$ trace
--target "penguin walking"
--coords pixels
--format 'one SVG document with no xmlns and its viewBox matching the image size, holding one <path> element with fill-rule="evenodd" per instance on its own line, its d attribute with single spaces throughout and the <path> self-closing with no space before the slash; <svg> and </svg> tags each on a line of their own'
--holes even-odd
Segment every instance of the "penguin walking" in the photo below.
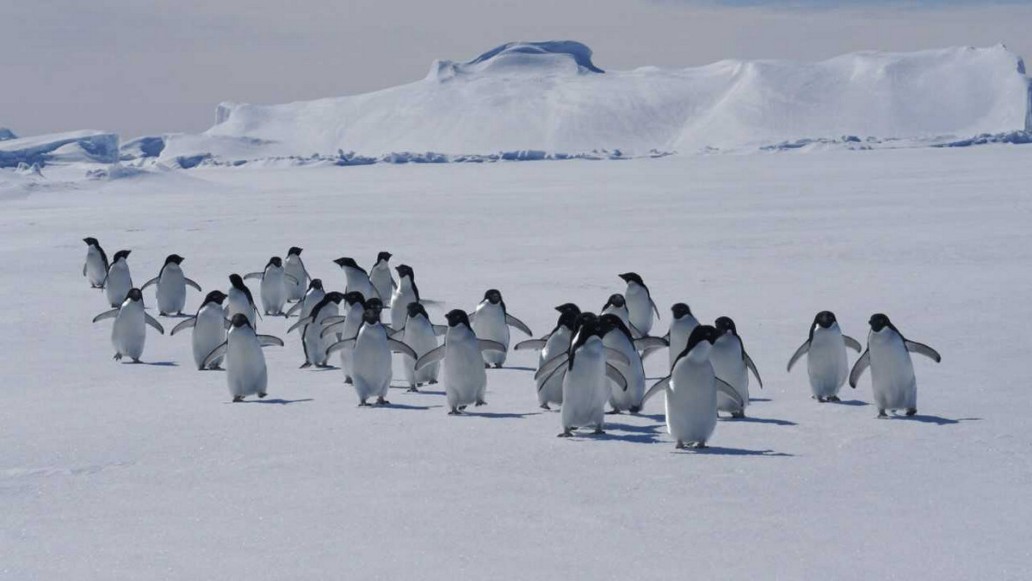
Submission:
<svg viewBox="0 0 1032 581">
<path fill-rule="evenodd" d="M 687 345 L 692 332 L 700 324 L 691 311 L 690 307 L 684 303 L 676 303 L 671 308 L 672 314 L 672 318 L 668 332 L 665 337 L 669 344 L 669 362 L 671 371 L 675 362 Z"/>
<path fill-rule="evenodd" d="M 229 276 L 231 286 L 227 294 L 226 318 L 232 320 L 233 316 L 237 314 L 244 314 L 248 319 L 251 329 L 256 329 L 255 321 L 258 315 L 258 311 L 250 290 L 246 285 L 240 275 L 234 273 Z"/>
<path fill-rule="evenodd" d="M 130 250 L 120 250 L 115 253 L 110 264 L 103 284 L 106 297 L 111 307 L 117 307 L 122 304 L 133 285 L 129 267 L 126 260 L 131 252 Z"/>
<path fill-rule="evenodd" d="M 712 346 L 720 335 L 716 328 L 708 325 L 701 325 L 693 329 L 684 348 L 677 356 L 670 375 L 653 385 L 642 399 L 642 405 L 655 394 L 663 392 L 665 396 L 665 416 L 668 433 L 675 439 L 677 450 L 689 447 L 705 448 L 715 428 L 717 421 L 717 404 L 718 394 L 734 402 L 738 408 L 744 409 L 745 403 L 736 389 L 717 377 L 709 360 Z"/>
<path fill-rule="evenodd" d="M 544 338 L 527 340 L 517 344 L 514 348 L 516 351 L 534 349 L 540 350 L 538 361 L 538 371 L 547 362 L 559 355 L 569 351 L 581 312 L 578 306 L 572 303 L 566 303 L 555 308 L 560 312 L 555 328 Z M 541 408 L 547 410 L 551 409 L 549 404 L 562 405 L 562 375 L 554 374 L 547 377 L 539 377 L 536 381 L 538 401 Z"/>
<path fill-rule="evenodd" d="M 458 415 L 469 405 L 486 405 L 486 373 L 483 361 L 482 352 L 490 350 L 502 352 L 507 348 L 496 341 L 478 338 L 470 324 L 467 313 L 461 310 L 453 310 L 446 314 L 448 327 L 443 344 L 418 359 L 414 368 L 417 372 L 429 365 L 442 362 L 441 381 L 444 385 L 450 415 Z"/>
<path fill-rule="evenodd" d="M 791 372 L 792 367 L 803 355 L 807 356 L 809 380 L 813 396 L 819 403 L 840 401 L 838 394 L 849 374 L 849 368 L 846 350 L 847 346 L 861 353 L 861 347 L 858 341 L 842 333 L 835 316 L 831 311 L 820 311 L 815 317 L 810 327 L 808 338 L 794 353 L 787 364 L 787 371 Z"/>
<path fill-rule="evenodd" d="M 94 323 L 110 318 L 114 318 L 111 341 L 115 351 L 114 360 L 119 361 L 126 356 L 132 359 L 132 363 L 140 363 L 140 358 L 144 349 L 146 338 L 146 325 L 150 325 L 162 335 L 165 331 L 158 321 L 145 312 L 143 303 L 142 292 L 136 288 L 131 288 L 126 294 L 124 301 L 118 307 L 97 315 L 93 320 Z"/>
<path fill-rule="evenodd" d="M 609 380 L 611 391 L 609 402 L 611 409 L 609 413 L 618 414 L 626 410 L 636 415 L 640 410 L 640 404 L 645 392 L 645 373 L 642 360 L 636 347 L 630 331 L 617 315 L 607 314 L 599 318 L 601 336 L 604 346 L 622 353 L 627 360 L 628 364 L 618 363 L 612 364 L 620 373 L 624 381 Z"/>
<path fill-rule="evenodd" d="M 289 286 L 297 283 L 296 279 L 291 275 L 285 273 L 281 258 L 273 255 L 262 272 L 253 272 L 246 275 L 243 279 L 260 279 L 260 296 L 263 306 L 264 315 L 287 315 L 282 311 L 288 299 Z"/>
<path fill-rule="evenodd" d="M 380 251 L 377 256 L 376 262 L 369 272 L 369 276 L 370 282 L 374 288 L 380 300 L 386 303 L 390 301 L 396 284 L 391 274 L 391 269 L 389 263 L 392 254 L 385 251 Z"/>
<path fill-rule="evenodd" d="M 658 309 L 652 298 L 649 290 L 639 275 L 633 272 L 628 272 L 618 276 L 626 282 L 626 289 L 624 293 L 629 322 L 638 330 L 637 336 L 648 335 L 652 328 L 654 320 L 653 313 L 656 319 L 660 317 Z"/>
<path fill-rule="evenodd" d="M 294 246 L 289 249 L 283 264 L 285 274 L 289 275 L 292 279 L 287 278 L 287 300 L 290 302 L 300 301 L 306 294 L 306 285 L 310 282 L 311 278 L 301 258 L 302 248 Z"/>
<path fill-rule="evenodd" d="M 380 297 L 370 280 L 367 272 L 361 267 L 356 262 L 353 258 L 347 257 L 342 257 L 333 261 L 345 272 L 346 282 L 345 292 L 359 292 L 366 299 L 374 298 L 385 299 Z"/>
<path fill-rule="evenodd" d="M 303 298 L 292 306 L 287 313 L 288 317 L 296 315 L 300 318 L 304 318 L 310 315 L 313 308 L 317 304 L 325 297 L 325 291 L 321 279 L 312 279 L 309 284 L 308 288 L 305 292 Z"/>
<path fill-rule="evenodd" d="M 242 402 L 246 396 L 256 394 L 260 398 L 266 397 L 268 380 L 266 362 L 261 348 L 269 346 L 284 346 L 283 341 L 277 337 L 257 334 L 244 313 L 236 313 L 231 320 L 231 327 L 225 341 L 208 354 L 200 366 L 207 369 L 221 359 L 225 360 L 228 387 L 234 402 Z"/>
<path fill-rule="evenodd" d="M 367 303 L 362 294 L 355 291 L 344 293 L 344 314 L 334 317 L 329 317 L 322 322 L 323 328 L 321 334 L 325 341 L 332 336 L 337 336 L 330 343 L 349 337 L 356 336 L 362 324 Z M 341 367 L 345 375 L 345 384 L 352 384 L 352 372 L 354 357 L 354 344 L 349 344 L 340 349 L 340 355 Z"/>
<path fill-rule="evenodd" d="M 718 410 L 730 413 L 733 418 L 745 418 L 745 409 L 749 404 L 749 381 L 748 372 L 751 370 L 762 390 L 762 381 L 752 360 L 745 349 L 734 322 L 731 318 L 724 316 L 716 319 L 715 324 L 719 336 L 711 348 L 710 359 L 718 378 L 733 386 L 740 396 L 738 400 L 728 397 L 724 393 L 718 394 Z"/>
<path fill-rule="evenodd" d="M 483 356 L 485 365 L 492 365 L 496 368 L 501 368 L 506 359 L 510 338 L 509 326 L 515 327 L 529 336 L 533 336 L 532 331 L 521 321 L 507 312 L 501 293 L 496 289 L 489 289 L 486 293 L 474 312 L 468 316 L 472 323 L 472 328 L 477 337 L 499 343 L 505 347 L 503 351 L 485 350 Z"/>
<path fill-rule="evenodd" d="M 917 394 L 916 379 L 910 354 L 912 352 L 928 357 L 937 363 L 941 362 L 941 356 L 937 351 L 926 345 L 906 339 L 893 324 L 886 315 L 878 313 L 872 316 L 869 321 L 870 329 L 867 348 L 854 365 L 849 377 L 851 387 L 855 388 L 860 377 L 869 366 L 871 371 L 873 394 L 878 410 L 878 418 L 887 418 L 886 410 L 905 410 L 906 416 L 914 416 L 917 412 L 916 400 Z"/>
<path fill-rule="evenodd" d="M 160 315 L 164 316 L 181 314 L 185 306 L 186 296 L 186 286 L 190 286 L 201 293 L 201 287 L 194 281 L 186 277 L 181 267 L 184 258 L 176 254 L 171 254 L 166 259 L 157 277 L 150 279 L 140 289 L 145 290 L 150 286 L 157 284 L 156 296 Z"/>
<path fill-rule="evenodd" d="M 92 288 L 103 289 L 109 266 L 108 257 L 95 237 L 87 237 L 83 239 L 87 246 L 87 253 L 83 269 L 83 276 L 86 277 Z"/>
<path fill-rule="evenodd" d="M 640 329 L 633 325 L 630 320 L 626 300 L 622 294 L 617 293 L 611 295 L 601 310 L 599 315 L 612 314 L 618 316 L 631 331 L 633 336 L 642 336 L 643 334 Z"/>
<path fill-rule="evenodd" d="M 436 384 L 439 370 L 439 364 L 435 363 L 427 365 L 418 371 L 415 370 L 415 365 L 419 357 L 423 356 L 439 346 L 438 335 L 446 333 L 449 327 L 432 324 L 424 307 L 416 301 L 408 304 L 407 317 L 402 328 L 398 329 L 401 334 L 401 340 L 415 352 L 416 357 L 406 357 L 403 363 L 403 370 L 405 379 L 409 386 L 409 391 L 418 391 L 418 387 L 425 384 Z"/>
<path fill-rule="evenodd" d="M 388 336 L 387 330 L 380 321 L 382 304 L 378 299 L 367 300 L 367 306 L 362 316 L 362 323 L 357 335 L 337 342 L 327 348 L 326 357 L 347 346 L 353 347 L 354 355 L 351 373 L 354 388 L 358 397 L 360 407 L 368 406 L 367 399 L 375 396 L 377 405 L 389 405 L 386 397 L 392 378 L 392 351 L 416 359 L 416 353 L 406 344 Z"/>
<path fill-rule="evenodd" d="M 223 303 L 227 295 L 221 291 L 216 290 L 208 293 L 195 315 L 181 322 L 172 329 L 171 333 L 172 337 L 184 329 L 192 328 L 192 348 L 194 360 L 199 370 L 212 369 L 221 369 L 221 359 L 217 359 L 211 362 L 210 367 L 205 367 L 203 363 L 208 354 L 226 340 L 226 332 L 230 322 L 225 317 Z"/>
<path fill-rule="evenodd" d="M 339 314 L 339 304 L 346 296 L 342 293 L 334 291 L 325 294 L 322 300 L 313 307 L 311 313 L 307 316 L 302 318 L 288 329 L 288 333 L 300 329 L 305 360 L 299 368 L 304 369 L 313 365 L 319 368 L 329 367 L 326 347 L 337 338 L 324 334 L 324 326 L 328 320 L 335 320 Z"/>
<path fill-rule="evenodd" d="M 399 281 L 390 298 L 390 315 L 391 325 L 395 330 L 404 327 L 409 314 L 408 308 L 411 303 L 420 303 L 419 291 L 414 279 L 414 271 L 410 266 L 402 264 L 396 267 L 399 277 Z"/>
</svg>

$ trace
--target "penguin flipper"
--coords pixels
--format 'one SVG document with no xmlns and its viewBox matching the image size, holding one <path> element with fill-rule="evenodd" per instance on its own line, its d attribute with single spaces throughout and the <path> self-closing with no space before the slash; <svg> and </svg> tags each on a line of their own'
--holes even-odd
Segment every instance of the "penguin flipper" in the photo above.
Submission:
<svg viewBox="0 0 1032 581">
<path fill-rule="evenodd" d="M 646 401 L 659 392 L 668 390 L 670 384 L 671 376 L 666 376 L 650 387 L 648 391 L 643 396 L 639 405 L 643 406 Z"/>
<path fill-rule="evenodd" d="M 645 336 L 634 340 L 633 343 L 636 349 L 642 350 L 657 349 L 668 346 L 668 342 L 662 338 L 650 336 Z"/>
<path fill-rule="evenodd" d="M 277 337 L 270 335 L 257 335 L 257 338 L 261 347 L 274 346 L 284 346 L 283 340 Z"/>
<path fill-rule="evenodd" d="M 164 330 L 160 323 L 150 315 L 144 312 L 145 318 L 145 322 L 156 330 L 161 334 L 164 335 Z"/>
<path fill-rule="evenodd" d="M 264 274 L 264 272 L 251 272 L 253 273 L 249 273 L 242 277 L 244 280 L 253 279 L 259 279 L 263 278 Z"/>
<path fill-rule="evenodd" d="M 158 283 L 160 279 L 160 275 L 157 277 L 155 277 L 149 280 L 141 287 L 140 288 L 141 291 L 144 290 L 150 286 Z"/>
<path fill-rule="evenodd" d="M 82 275 L 85 277 L 87 274 L 87 264 L 85 263 L 83 264 Z"/>
<path fill-rule="evenodd" d="M 740 409 L 744 409 L 745 403 L 742 397 L 733 386 L 719 378 L 715 378 L 716 386 L 717 391 L 732 399 L 739 408 Z"/>
<path fill-rule="evenodd" d="M 343 322 L 347 319 L 345 315 L 335 315 L 324 318 L 322 321 L 322 325 L 325 327 L 334 324 Z"/>
<path fill-rule="evenodd" d="M 328 357 L 333 353 L 341 350 L 347 347 L 356 343 L 357 337 L 358 336 L 347 339 L 344 339 L 336 342 L 327 348 L 325 352 L 326 356 Z"/>
<path fill-rule="evenodd" d="M 786 371 L 790 372 L 795 363 L 805 354 L 808 353 L 810 346 L 810 342 L 811 341 L 807 340 L 797 349 L 788 362 Z"/>
<path fill-rule="evenodd" d="M 339 322 L 334 323 L 325 326 L 320 334 L 320 338 L 324 338 L 328 336 L 341 331 L 345 325 L 344 320 Z"/>
<path fill-rule="evenodd" d="M 748 368 L 752 373 L 756 379 L 761 389 L 763 388 L 763 384 L 762 380 L 754 363 L 749 355 L 743 350 L 743 359 L 745 363 Z"/>
<path fill-rule="evenodd" d="M 288 317 L 292 316 L 303 308 L 303 299 L 296 303 L 287 311 L 286 316 Z"/>
<path fill-rule="evenodd" d="M 939 353 L 932 348 L 924 344 L 908 340 L 903 340 L 908 351 L 911 352 L 923 355 L 931 359 L 937 363 L 941 363 L 941 357 Z"/>
<path fill-rule="evenodd" d="M 855 388 L 860 377 L 870 364 L 870 353 L 869 349 L 864 351 L 860 358 L 856 361 L 851 371 L 849 378 L 850 387 Z"/>
<path fill-rule="evenodd" d="M 528 326 L 517 318 L 507 313 L 506 312 L 505 318 L 506 324 L 516 328 L 523 332 L 529 336 L 533 336 L 532 332 Z"/>
<path fill-rule="evenodd" d="M 111 318 L 115 318 L 118 314 L 120 310 L 120 307 L 117 307 L 102 313 L 93 318 L 92 322 L 95 323 L 105 319 Z"/>
<path fill-rule="evenodd" d="M 609 347 L 603 347 L 607 362 L 615 361 L 623 365 L 630 365 L 630 361 L 624 353 Z"/>
<path fill-rule="evenodd" d="M 662 347 L 653 347 L 651 348 L 647 348 L 641 352 L 641 357 L 642 361 L 643 361 L 652 354 L 660 351 Z"/>
<path fill-rule="evenodd" d="M 448 326 L 444 325 L 432 325 L 435 336 L 441 336 L 447 333 Z"/>
<path fill-rule="evenodd" d="M 649 299 L 650 303 L 655 314 L 658 321 L 661 318 L 659 310 L 656 304 L 650 294 Z"/>
<path fill-rule="evenodd" d="M 196 324 L 196 317 L 191 317 L 176 325 L 172 330 L 170 334 L 172 336 L 176 335 L 179 332 L 188 328 L 194 327 Z"/>
<path fill-rule="evenodd" d="M 609 363 L 606 363 L 606 376 L 613 381 L 625 391 L 627 390 L 628 386 L 627 380 L 624 376 L 616 367 Z"/>
<path fill-rule="evenodd" d="M 228 340 L 223 342 L 211 351 L 205 358 L 200 367 L 202 370 L 212 365 L 217 360 L 221 359 L 225 355 L 228 348 Z"/>
<path fill-rule="evenodd" d="M 483 339 L 478 339 L 478 347 L 481 352 L 486 351 L 498 351 L 504 353 L 508 350 L 505 345 L 495 341 Z"/>
<path fill-rule="evenodd" d="M 388 339 L 388 345 L 393 352 L 403 354 L 408 356 L 415 360 L 418 360 L 418 355 L 412 348 L 403 342 L 393 339 Z"/>
<path fill-rule="evenodd" d="M 549 375 L 561 366 L 569 361 L 569 354 L 564 352 L 543 363 L 535 374 L 534 379 L 538 380 L 542 377 Z"/>
<path fill-rule="evenodd" d="M 314 322 L 311 316 L 306 317 L 302 318 L 297 322 L 288 328 L 287 334 L 295 330 L 300 327 L 305 326 Z"/>
<path fill-rule="evenodd" d="M 445 346 L 442 345 L 433 349 L 417 359 L 414 368 L 417 371 L 428 365 L 438 362 L 444 359 L 446 351 Z"/>
<path fill-rule="evenodd" d="M 513 351 L 528 350 L 539 350 L 543 349 L 546 345 L 546 341 L 542 339 L 529 339 L 516 344 Z"/>
<path fill-rule="evenodd" d="M 546 376 L 543 380 L 539 381 L 538 391 L 541 391 L 546 384 L 551 381 L 552 377 L 558 375 L 559 382 L 561 382 L 568 371 L 568 366 L 559 366 Z"/>
<path fill-rule="evenodd" d="M 863 350 L 862 345 L 855 339 L 849 336 L 843 334 L 842 336 L 846 347 L 853 349 L 860 354 Z"/>
<path fill-rule="evenodd" d="M 646 335 L 642 332 L 634 325 L 628 321 L 627 325 L 632 334 L 633 337 L 637 337 L 640 338 Z"/>
<path fill-rule="evenodd" d="M 196 290 L 200 292 L 203 292 L 201 286 L 196 282 L 191 279 L 187 278 L 186 279 L 184 276 L 186 285 L 190 286 Z"/>
<path fill-rule="evenodd" d="M 297 278 L 292 275 L 284 273 L 284 277 L 288 279 L 294 283 L 296 285 L 300 284 L 300 282 Z"/>
</svg>

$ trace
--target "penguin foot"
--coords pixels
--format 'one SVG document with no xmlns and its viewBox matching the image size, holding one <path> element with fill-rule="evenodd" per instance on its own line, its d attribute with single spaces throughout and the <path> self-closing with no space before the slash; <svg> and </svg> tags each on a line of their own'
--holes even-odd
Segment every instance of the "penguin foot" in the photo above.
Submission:
<svg viewBox="0 0 1032 581">
<path fill-rule="evenodd" d="M 823 396 L 816 396 L 815 400 L 816 399 L 819 403 L 824 403 L 830 400 L 828 399 Z"/>
<path fill-rule="evenodd" d="M 418 387 L 413 385 L 414 386 L 410 386 L 406 391 L 407 392 L 413 392 L 418 393 L 419 391 Z"/>
<path fill-rule="evenodd" d="M 682 440 L 678 440 L 675 445 L 675 449 L 686 449 L 687 447 Z"/>
<path fill-rule="evenodd" d="M 344 383 L 350 385 L 354 384 L 352 378 L 348 376 L 347 378 L 346 376 Z"/>
<path fill-rule="evenodd" d="M 307 361 L 300 366 L 299 365 L 299 369 L 305 369 L 311 367 L 312 363 Z"/>
<path fill-rule="evenodd" d="M 463 411 L 469 406 L 465 405 L 461 405 L 457 408 L 459 411 Z"/>
<path fill-rule="evenodd" d="M 232 401 L 235 403 L 243 402 L 245 398 L 241 395 L 237 395 L 235 396 L 234 396 Z"/>
<path fill-rule="evenodd" d="M 462 415 L 462 412 L 457 408 L 452 408 L 448 413 L 448 415 Z"/>
<path fill-rule="evenodd" d="M 841 399 L 837 396 L 832 395 L 834 396 L 829 396 L 827 399 L 828 402 L 834 402 L 836 403 L 841 402 Z"/>
<path fill-rule="evenodd" d="M 551 411 L 551 410 L 550 406 L 546 403 L 545 404 L 541 404 L 540 407 L 541 409 Z"/>
<path fill-rule="evenodd" d="M 371 407 L 371 405 L 365 401 L 363 399 L 358 405 L 358 407 Z"/>
<path fill-rule="evenodd" d="M 261 399 L 267 397 L 268 394 L 266 392 L 262 392 L 258 394 L 258 397 Z"/>
<path fill-rule="evenodd" d="M 641 406 L 632 406 L 629 410 L 631 414 L 639 414 L 642 408 Z"/>
<path fill-rule="evenodd" d="M 600 427 L 595 429 L 592 433 L 595 435 L 603 435 L 607 433 Z"/>
<path fill-rule="evenodd" d="M 879 412 L 877 418 L 880 419 L 887 419 L 888 417 L 884 409 L 879 409 L 878 412 Z"/>
<path fill-rule="evenodd" d="M 167 313 L 159 311 L 159 316 L 165 317 L 170 316 Z"/>
<path fill-rule="evenodd" d="M 491 368 L 490 364 L 485 363 L 484 367 L 485 369 L 489 369 Z"/>
<path fill-rule="evenodd" d="M 908 408 L 905 413 L 906 416 L 910 417 L 916 415 L 918 409 L 914 408 Z"/>
<path fill-rule="evenodd" d="M 606 411 L 605 414 L 608 415 L 619 415 L 623 412 L 617 409 L 611 409 L 610 411 Z"/>
<path fill-rule="evenodd" d="M 707 447 L 706 442 L 702 441 L 704 442 L 695 442 L 694 444 L 694 448 L 699 449 L 704 449 Z"/>
<path fill-rule="evenodd" d="M 133 364 L 139 364 L 142 362 L 137 358 L 133 358 L 132 361 Z"/>
<path fill-rule="evenodd" d="M 333 367 L 325 363 L 321 363 L 323 364 L 316 364 L 315 366 L 320 369 L 328 369 Z"/>
<path fill-rule="evenodd" d="M 120 353 L 116 353 L 113 357 L 114 360 L 117 361 L 121 361 L 122 357 L 122 354 Z"/>
<path fill-rule="evenodd" d="M 435 385 L 439 382 L 435 379 L 428 381 L 429 385 Z"/>
<path fill-rule="evenodd" d="M 573 436 L 572 430 L 570 429 L 565 429 L 562 433 L 558 434 L 557 437 L 564 438 L 568 438 Z"/>
<path fill-rule="evenodd" d="M 495 370 L 496 369 L 498 369 L 502 368 L 503 365 L 500 363 L 498 363 L 494 365 Z"/>
<path fill-rule="evenodd" d="M 389 401 L 384 398 L 384 397 L 381 396 L 377 398 L 376 405 L 389 405 L 390 403 Z"/>
<path fill-rule="evenodd" d="M 743 411 L 739 411 L 735 412 L 731 412 L 731 417 L 735 419 L 742 419 L 746 417 L 745 412 Z"/>
<path fill-rule="evenodd" d="M 475 407 L 479 407 L 485 405 L 487 405 L 487 402 L 482 400 L 478 400 L 478 401 L 474 403 Z"/>
</svg>

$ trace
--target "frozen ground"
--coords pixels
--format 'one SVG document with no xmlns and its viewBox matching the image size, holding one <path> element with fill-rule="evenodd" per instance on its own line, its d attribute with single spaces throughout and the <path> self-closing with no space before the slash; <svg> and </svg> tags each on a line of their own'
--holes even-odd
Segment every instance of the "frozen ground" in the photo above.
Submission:
<svg viewBox="0 0 1032 581">
<path fill-rule="evenodd" d="M 987 146 L 973 149 L 759 154 L 627 161 L 287 169 L 207 169 L 30 188 L 34 176 L 11 178 L 0 198 L 0 295 L 6 307 L 0 362 L 5 381 L 0 416 L 0 576 L 6 579 L 397 578 L 658 579 L 682 578 L 1023 579 L 1031 570 L 1032 431 L 1028 387 L 1032 151 L 1019 146 Z M 686 300 L 703 320 L 731 314 L 765 380 L 746 422 L 721 421 L 707 453 L 677 453 L 662 427 L 662 404 L 655 399 L 641 417 L 619 416 L 605 438 L 557 439 L 559 416 L 536 408 L 529 354 L 512 355 L 507 369 L 489 372 L 489 406 L 465 417 L 448 417 L 440 394 L 392 392 L 390 409 L 359 409 L 340 371 L 299 371 L 300 347 L 282 319 L 266 319 L 259 328 L 287 339 L 287 348 L 269 348 L 270 399 L 231 405 L 223 374 L 192 369 L 188 337 L 149 335 L 144 366 L 113 363 L 109 322 L 90 324 L 105 302 L 80 276 L 87 234 L 98 237 L 109 253 L 127 247 L 137 285 L 156 274 L 165 254 L 183 254 L 186 273 L 207 289 L 226 286 L 227 273 L 257 270 L 273 255 L 299 244 L 312 273 L 339 289 L 344 279 L 330 259 L 349 254 L 367 265 L 381 248 L 414 267 L 423 295 L 470 309 L 490 286 L 503 290 L 509 308 L 541 335 L 555 322 L 552 306 L 570 300 L 595 309 L 622 286 L 618 272 L 641 272 L 663 310 L 662 333 L 671 303 Z M 920 416 L 876 422 L 867 376 L 840 406 L 810 401 L 804 367 L 788 376 L 784 366 L 820 309 L 834 309 L 847 332 L 861 339 L 871 312 L 886 311 L 905 334 L 942 352 L 942 365 L 916 358 Z M 659 376 L 664 355 L 650 360 L 649 377 Z"/>
</svg>

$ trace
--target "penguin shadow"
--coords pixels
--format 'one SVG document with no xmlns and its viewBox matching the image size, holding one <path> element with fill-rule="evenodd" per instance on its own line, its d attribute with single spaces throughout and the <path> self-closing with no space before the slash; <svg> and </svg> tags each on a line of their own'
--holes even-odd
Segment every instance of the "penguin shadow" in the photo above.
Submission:
<svg viewBox="0 0 1032 581">
<path fill-rule="evenodd" d="M 794 454 L 773 451 L 769 449 L 763 450 L 755 450 L 736 448 L 731 448 L 707 446 L 706 448 L 692 448 L 680 450 L 675 449 L 671 453 L 675 454 L 690 455 L 706 455 L 729 456 L 748 456 L 771 457 L 794 457 Z"/>
<path fill-rule="evenodd" d="M 644 444 L 655 444 L 660 442 L 658 434 L 648 433 L 632 433 L 622 434 L 609 431 L 613 426 L 607 425 L 607 432 L 603 434 L 596 434 L 586 433 L 584 439 L 589 440 L 616 441 Z"/>
<path fill-rule="evenodd" d="M 180 313 L 178 314 L 159 314 L 160 317 L 170 319 L 186 319 L 191 318 L 194 316 L 186 313 Z"/>
<path fill-rule="evenodd" d="M 425 406 L 407 404 L 391 403 L 381 405 L 369 406 L 375 408 L 380 408 L 396 410 L 414 410 L 423 411 L 438 408 L 443 408 L 443 405 Z"/>
<path fill-rule="evenodd" d="M 457 417 L 485 418 L 490 419 L 522 419 L 531 416 L 539 415 L 545 412 L 529 412 L 525 413 L 505 412 L 492 412 L 470 411 L 466 411 Z M 439 408 L 444 406 L 435 406 Z"/>
<path fill-rule="evenodd" d="M 913 416 L 893 416 L 897 419 L 905 421 L 911 421 L 920 423 L 924 423 L 942 426 L 947 425 L 953 425 L 968 421 L 980 421 L 984 418 L 962 418 L 952 419 L 939 416 L 929 415 L 915 415 Z"/>
<path fill-rule="evenodd" d="M 311 366 L 307 368 L 307 370 L 320 372 L 335 371 L 339 371 L 340 367 L 330 366 L 325 366 L 319 367 L 315 366 Z"/>
<path fill-rule="evenodd" d="M 869 403 L 861 400 L 842 400 L 835 402 L 824 402 L 834 405 L 848 406 L 857 407 L 869 406 Z"/>
<path fill-rule="evenodd" d="M 769 398 L 754 398 L 750 397 L 749 401 L 751 402 L 749 403 L 760 402 L 768 402 L 773 401 Z"/>
<path fill-rule="evenodd" d="M 637 425 L 607 422 L 605 426 L 606 434 L 591 436 L 603 440 L 612 440 L 651 444 L 660 442 L 659 437 L 663 424 L 649 425 Z"/>
<path fill-rule="evenodd" d="M 225 402 L 228 403 L 239 403 L 262 404 L 287 405 L 297 403 L 310 402 L 315 400 L 312 398 L 308 398 L 289 400 L 277 398 L 278 399 L 268 399 L 246 400 L 239 402 Z"/>
<path fill-rule="evenodd" d="M 504 366 L 500 368 L 496 368 L 492 367 L 489 371 L 503 371 L 507 370 L 520 371 L 525 371 L 536 372 L 537 370 L 536 368 L 525 366 Z"/>
<path fill-rule="evenodd" d="M 135 362 L 131 361 L 127 361 L 121 363 L 124 365 L 145 365 L 149 366 L 170 367 L 178 367 L 179 365 L 176 361 L 161 361 L 147 362 L 143 361 Z"/>
<path fill-rule="evenodd" d="M 797 426 L 798 424 L 792 421 L 769 418 L 746 417 L 742 418 L 720 417 L 718 421 L 730 423 L 750 423 L 765 424 L 781 426 Z"/>
</svg>

